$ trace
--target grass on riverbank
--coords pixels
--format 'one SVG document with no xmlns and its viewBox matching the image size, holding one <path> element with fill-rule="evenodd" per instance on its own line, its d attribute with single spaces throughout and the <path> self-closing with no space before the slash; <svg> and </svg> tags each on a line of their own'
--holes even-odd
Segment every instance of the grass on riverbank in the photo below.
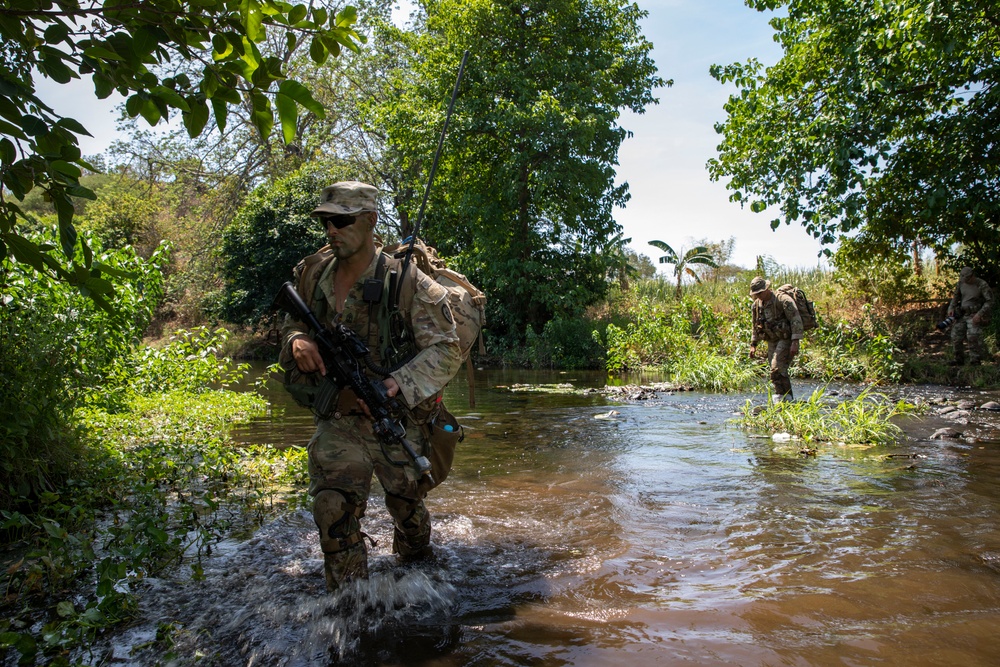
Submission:
<svg viewBox="0 0 1000 667">
<path fill-rule="evenodd" d="M 894 443 L 903 431 L 891 420 L 904 416 L 916 414 L 917 407 L 903 401 L 894 402 L 885 396 L 867 389 L 856 397 L 838 401 L 830 401 L 824 388 L 819 388 L 805 401 L 776 402 L 770 399 L 764 406 L 756 406 L 748 400 L 742 410 L 742 415 L 737 421 L 744 430 L 760 433 L 784 433 L 801 438 L 809 443 L 868 444 L 882 445 Z"/>
<path fill-rule="evenodd" d="M 242 369 L 199 351 L 216 345 L 218 336 L 184 336 L 147 357 L 141 379 L 147 387 L 140 391 L 137 382 L 123 389 L 113 408 L 92 406 L 78 410 L 75 416 L 79 439 L 87 445 L 76 474 L 56 492 L 43 494 L 40 504 L 0 513 L 0 523 L 7 545 L 0 553 L 5 596 L 0 604 L 0 663 L 13 651 L 21 664 L 65 665 L 105 630 L 127 620 L 135 610 L 134 587 L 141 579 L 186 562 L 194 579 L 201 576 L 201 560 L 222 539 L 250 532 L 287 501 L 295 502 L 299 496 L 283 497 L 278 489 L 294 484 L 303 489 L 306 472 L 304 451 L 294 448 L 281 451 L 266 446 L 234 447 L 228 437 L 230 426 L 265 412 L 267 403 L 257 394 L 207 388 L 211 378 L 243 376 Z M 148 379 L 158 376 L 160 386 L 176 386 L 164 392 L 148 390 Z"/>
</svg>

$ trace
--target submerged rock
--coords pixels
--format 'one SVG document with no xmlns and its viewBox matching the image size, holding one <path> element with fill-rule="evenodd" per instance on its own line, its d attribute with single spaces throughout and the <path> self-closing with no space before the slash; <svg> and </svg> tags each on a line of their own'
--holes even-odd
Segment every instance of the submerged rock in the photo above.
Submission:
<svg viewBox="0 0 1000 667">
<path fill-rule="evenodd" d="M 983 410 L 994 411 L 1000 411 L 1000 403 L 993 401 L 989 401 L 980 406 L 979 409 Z"/>
<path fill-rule="evenodd" d="M 929 438 L 933 440 L 938 439 L 957 439 L 961 437 L 962 433 L 950 428 L 942 428 L 934 432 Z"/>
</svg>

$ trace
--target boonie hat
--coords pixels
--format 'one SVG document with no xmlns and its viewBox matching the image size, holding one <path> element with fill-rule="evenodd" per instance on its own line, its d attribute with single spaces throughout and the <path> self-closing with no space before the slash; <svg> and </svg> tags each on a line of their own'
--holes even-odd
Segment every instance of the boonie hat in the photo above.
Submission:
<svg viewBox="0 0 1000 667">
<path fill-rule="evenodd" d="M 973 268 L 967 266 L 960 269 L 960 279 L 965 279 L 974 274 Z"/>
<path fill-rule="evenodd" d="M 324 214 L 331 215 L 352 215 L 363 212 L 372 212 L 377 211 L 376 198 L 379 192 L 374 186 L 356 181 L 340 181 L 324 188 L 321 193 L 321 202 L 312 213 L 312 217 Z"/>
<path fill-rule="evenodd" d="M 770 288 L 770 281 L 765 280 L 763 277 L 758 276 L 753 278 L 750 284 L 750 295 L 754 296 Z"/>
</svg>

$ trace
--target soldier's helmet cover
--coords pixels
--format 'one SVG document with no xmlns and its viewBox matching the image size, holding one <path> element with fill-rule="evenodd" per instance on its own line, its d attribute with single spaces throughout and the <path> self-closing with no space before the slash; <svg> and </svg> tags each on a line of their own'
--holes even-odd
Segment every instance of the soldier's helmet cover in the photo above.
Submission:
<svg viewBox="0 0 1000 667">
<path fill-rule="evenodd" d="M 321 193 L 321 202 L 312 212 L 312 216 L 325 215 L 353 215 L 364 212 L 377 212 L 377 206 L 376 202 L 378 191 L 374 186 L 357 181 L 340 181 L 324 188 Z"/>
<path fill-rule="evenodd" d="M 966 266 L 961 269 L 959 276 L 963 280 L 973 275 L 974 271 L 973 268 Z"/>
</svg>

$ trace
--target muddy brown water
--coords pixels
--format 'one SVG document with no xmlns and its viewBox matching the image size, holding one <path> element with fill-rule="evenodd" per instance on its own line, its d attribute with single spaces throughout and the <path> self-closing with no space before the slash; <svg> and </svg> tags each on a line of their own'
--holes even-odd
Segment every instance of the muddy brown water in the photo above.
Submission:
<svg viewBox="0 0 1000 667">
<path fill-rule="evenodd" d="M 577 390 L 601 387 L 605 378 L 594 374 L 479 371 L 473 411 L 461 378 L 449 389 L 448 402 L 467 429 L 451 475 L 427 500 L 433 515 L 437 563 L 406 569 L 394 563 L 389 517 L 375 492 L 364 528 L 378 543 L 371 550 L 372 578 L 331 597 L 323 591 L 320 551 L 308 511 L 291 511 L 270 522 L 248 541 L 223 545 L 206 564 L 204 582 L 182 576 L 151 581 L 142 595 L 140 621 L 96 652 L 103 664 L 543 666 L 582 665 L 1000 665 L 1000 445 L 995 414 L 973 408 L 949 419 L 936 405 L 923 417 L 901 423 L 907 434 L 896 446 L 867 449 L 822 446 L 815 457 L 741 431 L 729 422 L 751 394 L 675 393 L 635 402 L 612 401 L 601 393 L 510 391 L 511 384 L 566 384 Z M 269 394 L 277 406 L 274 417 L 236 429 L 237 440 L 302 445 L 312 432 L 309 416 L 286 402 L 280 390 Z M 980 405 L 997 394 L 926 387 L 897 390 L 913 399 Z M 176 644 L 145 646 L 166 623 L 175 630 Z M 930 441 L 929 435 L 942 426 L 962 431 L 962 438 Z"/>
</svg>

